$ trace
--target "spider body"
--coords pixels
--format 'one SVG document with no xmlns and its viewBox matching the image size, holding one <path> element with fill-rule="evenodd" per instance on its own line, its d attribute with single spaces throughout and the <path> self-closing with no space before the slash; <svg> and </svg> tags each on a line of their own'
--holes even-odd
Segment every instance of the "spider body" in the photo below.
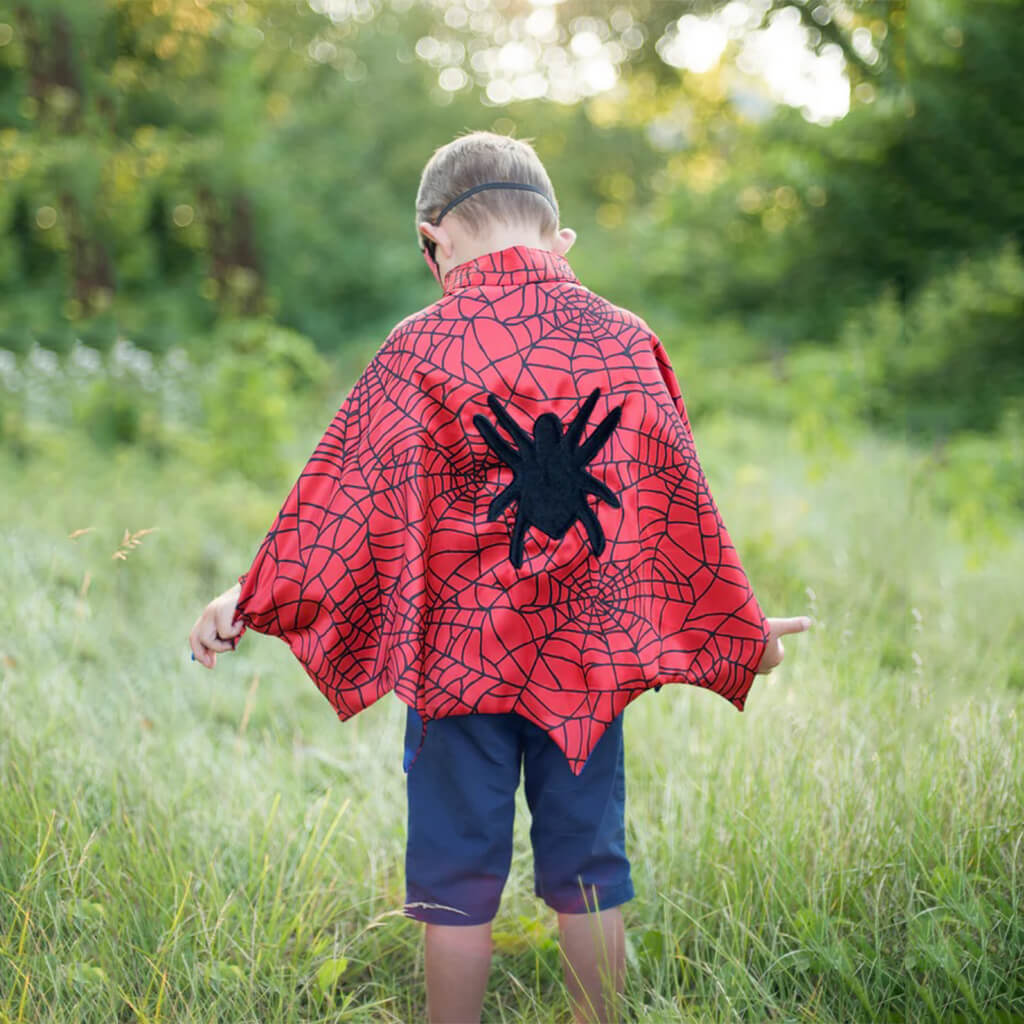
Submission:
<svg viewBox="0 0 1024 1024">
<path fill-rule="evenodd" d="M 605 538 L 596 515 L 587 500 L 587 494 L 594 494 L 614 507 L 620 507 L 620 501 L 607 486 L 584 468 L 595 457 L 618 423 L 622 406 L 615 407 L 581 444 L 581 437 L 601 390 L 596 387 L 581 405 L 569 427 L 563 431 L 562 421 L 552 412 L 543 413 L 534 419 L 532 436 L 515 421 L 493 393 L 488 393 L 488 405 L 514 442 L 514 447 L 501 438 L 493 424 L 481 414 L 474 415 L 473 422 L 490 448 L 514 473 L 513 480 L 489 504 L 487 521 L 496 520 L 513 501 L 519 501 L 511 537 L 509 557 L 514 566 L 521 567 L 526 531 L 533 525 L 553 539 L 561 539 L 577 518 L 583 523 L 594 555 L 599 556 L 605 547 Z"/>
</svg>

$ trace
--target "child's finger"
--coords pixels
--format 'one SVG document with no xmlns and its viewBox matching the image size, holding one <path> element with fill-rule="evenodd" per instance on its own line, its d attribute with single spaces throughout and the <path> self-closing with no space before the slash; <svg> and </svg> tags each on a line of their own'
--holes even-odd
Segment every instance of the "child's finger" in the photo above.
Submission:
<svg viewBox="0 0 1024 1024">
<path fill-rule="evenodd" d="M 219 634 L 215 620 L 209 616 L 204 616 L 198 623 L 193 632 L 194 640 L 193 649 L 196 650 L 196 645 L 210 652 L 222 652 L 234 649 L 232 640 Z M 199 657 L 199 650 L 196 657 Z"/>
<path fill-rule="evenodd" d="M 188 641 L 192 656 L 192 660 L 198 660 L 202 662 L 204 649 L 200 636 L 200 631 L 201 619 L 194 626 L 189 635 Z"/>
<path fill-rule="evenodd" d="M 217 609 L 215 617 L 214 640 L 225 646 L 220 646 L 215 649 L 226 651 L 234 651 L 237 647 L 239 637 L 245 626 L 241 620 L 233 622 L 235 607 L 233 602 Z"/>
<path fill-rule="evenodd" d="M 241 632 L 243 625 L 240 619 L 236 624 L 232 621 L 234 617 L 234 606 L 219 609 L 216 618 L 216 633 L 218 637 L 226 639 L 236 636 Z"/>
<path fill-rule="evenodd" d="M 807 616 L 798 616 L 796 617 L 773 619 L 771 621 L 771 628 L 772 634 L 778 636 L 802 632 L 810 628 L 812 624 L 812 619 Z"/>
<path fill-rule="evenodd" d="M 211 669 L 215 666 L 216 654 L 208 649 L 203 644 L 199 644 L 193 647 L 191 656 L 192 660 L 198 662 L 206 667 Z"/>
</svg>

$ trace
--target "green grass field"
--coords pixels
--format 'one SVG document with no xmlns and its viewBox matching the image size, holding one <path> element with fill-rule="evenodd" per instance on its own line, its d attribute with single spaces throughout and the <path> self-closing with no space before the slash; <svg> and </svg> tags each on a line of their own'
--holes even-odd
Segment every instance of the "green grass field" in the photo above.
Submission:
<svg viewBox="0 0 1024 1024">
<path fill-rule="evenodd" d="M 827 451 L 780 427 L 720 417 L 693 424 L 710 484 L 767 615 L 813 614 L 814 630 L 788 641 L 784 665 L 757 681 L 743 714 L 710 692 L 676 685 L 644 696 L 625 712 L 628 846 L 638 896 L 624 908 L 630 946 L 626 1019 L 658 1021 L 1024 1021 L 1024 530 L 1010 519 L 997 535 L 965 536 L 947 502 L 951 487 L 936 459 L 863 435 Z M 343 725 L 281 642 L 250 633 L 211 673 L 188 661 L 186 635 L 204 603 L 246 568 L 282 497 L 235 478 L 214 479 L 188 464 L 68 444 L 28 463 L 0 459 L 3 502 L 0 664 L 0 1022 L 180 1022 L 422 1021 L 422 925 L 403 917 L 405 798 L 401 753 L 404 707 L 391 695 Z M 487 1022 L 568 1022 L 554 913 L 533 896 L 528 811 L 520 791 L 514 861 L 495 928 L 496 950 L 484 1016 Z"/>
</svg>

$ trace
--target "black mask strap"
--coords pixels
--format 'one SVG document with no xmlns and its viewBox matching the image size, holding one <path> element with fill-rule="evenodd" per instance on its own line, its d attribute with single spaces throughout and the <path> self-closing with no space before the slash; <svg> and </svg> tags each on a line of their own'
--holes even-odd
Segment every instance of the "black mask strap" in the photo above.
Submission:
<svg viewBox="0 0 1024 1024">
<path fill-rule="evenodd" d="M 454 207 L 466 199 L 482 191 L 492 189 L 508 189 L 534 192 L 540 195 L 550 204 L 557 215 L 557 209 L 551 199 L 541 188 L 527 184 L 515 182 L 489 182 L 475 186 L 456 197 L 447 204 L 436 217 L 432 223 L 437 224 Z"/>
<path fill-rule="evenodd" d="M 450 201 L 430 223 L 437 225 L 447 213 L 461 202 L 482 191 L 492 189 L 506 189 L 535 192 L 543 197 L 551 206 L 557 216 L 557 208 L 551 198 L 540 188 L 533 185 L 516 182 L 486 182 L 478 185 L 460 194 Z M 423 246 L 429 254 L 432 261 L 436 264 L 436 243 L 431 239 L 423 237 Z"/>
</svg>

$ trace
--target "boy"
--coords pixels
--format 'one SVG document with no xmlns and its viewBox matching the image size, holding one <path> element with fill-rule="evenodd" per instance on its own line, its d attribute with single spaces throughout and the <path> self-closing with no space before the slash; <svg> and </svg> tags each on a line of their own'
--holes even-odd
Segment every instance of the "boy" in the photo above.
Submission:
<svg viewBox="0 0 1024 1024">
<path fill-rule="evenodd" d="M 783 659 L 782 635 L 807 629 L 810 619 L 764 619 L 698 465 L 679 385 L 660 342 L 642 319 L 583 288 L 564 258 L 576 234 L 558 226 L 558 207 L 548 175 L 528 142 L 474 131 L 438 149 L 424 169 L 415 206 L 422 254 L 444 293 L 440 300 L 400 322 L 352 388 L 279 513 L 247 574 L 203 611 L 189 638 L 195 658 L 210 669 L 248 627 L 284 638 L 343 721 L 392 689 L 408 706 L 404 764 L 408 785 L 407 915 L 425 922 L 427 1003 L 430 1021 L 479 1022 L 491 956 L 491 926 L 510 865 L 515 792 L 523 764 L 538 895 L 557 912 L 567 983 L 576 1020 L 614 1021 L 625 968 L 621 905 L 634 895 L 624 844 L 623 709 L 646 689 L 677 681 L 712 688 L 741 709 L 756 672 L 767 672 Z"/>
</svg>

